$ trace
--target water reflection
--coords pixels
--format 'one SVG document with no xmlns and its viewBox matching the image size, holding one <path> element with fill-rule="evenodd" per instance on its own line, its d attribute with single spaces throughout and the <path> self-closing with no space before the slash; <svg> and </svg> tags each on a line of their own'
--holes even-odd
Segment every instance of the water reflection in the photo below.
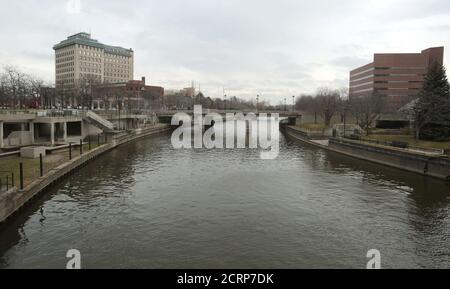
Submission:
<svg viewBox="0 0 450 289">
<path fill-rule="evenodd" d="M 347 156 L 305 145 L 303 148 L 308 152 L 309 157 L 303 159 L 315 170 L 326 170 L 334 174 L 350 177 L 359 180 L 361 185 L 367 184 L 368 188 L 363 200 L 367 201 L 367 205 L 377 205 L 377 198 L 370 197 L 374 195 L 373 186 L 384 188 L 383 193 L 392 192 L 393 203 L 401 195 L 406 196 L 402 208 L 406 211 L 407 222 L 411 229 L 405 239 L 413 240 L 415 244 L 414 253 L 428 260 L 424 261 L 416 260 L 421 267 L 429 267 L 434 258 L 442 259 L 446 267 L 450 266 L 450 242 L 446 241 L 450 235 L 450 183 L 440 180 L 372 163 L 359 160 Z M 392 218 L 400 218 L 396 214 L 382 209 L 379 214 L 392 214 Z M 292 139 L 287 142 L 292 145 L 299 144 Z M 411 264 L 404 264 L 408 268 Z M 385 202 L 385 198 L 380 198 Z"/>
</svg>

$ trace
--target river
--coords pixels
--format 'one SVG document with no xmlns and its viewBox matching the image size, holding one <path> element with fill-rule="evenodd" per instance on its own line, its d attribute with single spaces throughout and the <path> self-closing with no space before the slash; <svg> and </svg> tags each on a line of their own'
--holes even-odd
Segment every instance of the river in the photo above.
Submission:
<svg viewBox="0 0 450 289">
<path fill-rule="evenodd" d="M 379 249 L 383 268 L 450 268 L 450 185 L 445 182 L 327 152 L 282 138 L 278 159 L 262 161 L 258 150 L 242 149 L 210 150 L 176 150 L 172 148 L 169 135 L 164 134 L 125 145 L 98 158 L 43 195 L 0 228 L 0 268 L 66 268 L 66 251 L 77 248 L 81 253 L 82 268 L 365 268 L 367 261 L 366 252 L 371 249 Z"/>
</svg>

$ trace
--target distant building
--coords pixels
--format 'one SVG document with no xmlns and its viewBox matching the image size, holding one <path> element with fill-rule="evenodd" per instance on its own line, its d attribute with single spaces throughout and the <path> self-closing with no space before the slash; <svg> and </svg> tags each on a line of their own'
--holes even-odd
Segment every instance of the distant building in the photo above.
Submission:
<svg viewBox="0 0 450 289">
<path fill-rule="evenodd" d="M 444 47 L 437 47 L 424 50 L 420 53 L 390 54 L 374 54 L 374 58 L 373 62 L 353 70 L 350 73 L 350 85 L 349 98 L 364 96 L 376 92 L 385 97 L 385 111 L 390 112 L 394 112 L 413 100 L 423 86 L 424 77 L 432 63 L 436 62 L 443 65 Z"/>
<path fill-rule="evenodd" d="M 196 91 L 194 87 L 189 87 L 185 88 L 180 91 L 181 95 L 188 97 L 194 97 Z"/>
<path fill-rule="evenodd" d="M 176 95 L 180 96 L 189 97 L 194 98 L 192 97 L 196 96 L 196 89 L 193 87 L 188 87 L 180 90 L 174 89 L 172 89 L 166 90 L 166 95 Z"/>
<path fill-rule="evenodd" d="M 142 109 L 161 108 L 163 105 L 164 87 L 146 85 L 146 80 L 143 76 L 141 80 L 131 80 L 126 82 L 116 83 L 107 83 L 95 85 L 92 89 L 93 107 L 95 109 L 110 109 L 119 108 Z"/>
<path fill-rule="evenodd" d="M 126 82 L 133 79 L 134 69 L 134 61 L 133 50 L 115 46 L 105 45 L 92 38 L 90 34 L 82 32 L 71 36 L 52 47 L 55 51 L 55 81 L 56 89 L 74 89 L 80 82 L 85 81 L 100 83 L 113 83 Z"/>
</svg>

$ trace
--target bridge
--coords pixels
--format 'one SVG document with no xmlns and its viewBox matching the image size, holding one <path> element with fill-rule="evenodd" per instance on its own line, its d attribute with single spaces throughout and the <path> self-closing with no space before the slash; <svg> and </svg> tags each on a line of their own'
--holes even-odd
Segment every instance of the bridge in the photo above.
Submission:
<svg viewBox="0 0 450 289">
<path fill-rule="evenodd" d="M 245 115 L 249 113 L 252 113 L 258 116 L 262 114 L 267 115 L 278 114 L 280 118 L 280 124 L 295 125 L 296 123 L 300 123 L 302 115 L 300 113 L 289 111 L 262 111 L 256 112 L 253 110 L 227 110 L 207 109 L 203 109 L 203 116 L 204 116 L 210 113 L 216 113 L 221 115 L 225 117 L 228 114 L 235 114 L 242 113 Z M 177 113 L 185 113 L 192 116 L 194 114 L 193 110 L 178 110 L 174 111 L 161 111 L 156 113 L 158 118 L 161 123 L 170 123 L 173 116 Z"/>
</svg>

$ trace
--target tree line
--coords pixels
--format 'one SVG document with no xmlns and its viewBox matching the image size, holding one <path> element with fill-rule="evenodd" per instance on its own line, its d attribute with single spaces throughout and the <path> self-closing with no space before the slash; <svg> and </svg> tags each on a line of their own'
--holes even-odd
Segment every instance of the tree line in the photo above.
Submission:
<svg viewBox="0 0 450 289">
<path fill-rule="evenodd" d="M 358 125 L 368 133 L 376 118 L 382 110 L 383 104 L 382 97 L 376 92 L 364 96 L 351 98 L 348 97 L 348 92 L 346 88 L 338 89 L 331 89 L 327 87 L 323 87 L 318 89 L 316 93 L 311 95 L 306 94 L 296 98 L 295 106 L 295 110 L 308 112 L 314 115 L 316 125 L 318 121 L 318 116 L 321 116 L 324 121 L 325 126 L 330 126 L 334 116 L 339 115 L 341 122 L 345 122 L 345 118 L 350 114 L 355 118 Z"/>
<path fill-rule="evenodd" d="M 18 108 L 37 107 L 40 100 L 41 92 L 41 88 L 45 86 L 45 84 L 43 80 L 39 78 L 23 72 L 12 66 L 5 66 L 0 73 L 0 108 Z"/>
<path fill-rule="evenodd" d="M 100 100 L 105 103 L 113 103 L 112 107 L 117 108 L 119 105 L 121 109 L 151 109 L 155 110 L 168 109 L 192 109 L 194 104 L 199 104 L 208 109 L 224 109 L 235 110 L 256 109 L 255 102 L 232 96 L 227 99 L 213 98 L 206 96 L 200 92 L 194 97 L 187 96 L 182 93 L 167 94 L 162 97 L 156 93 L 149 91 L 141 91 L 137 92 L 142 101 L 136 101 L 136 92 L 130 91 L 119 91 L 113 86 L 101 82 L 97 76 L 85 75 L 78 82 L 73 84 L 64 82 L 63 80 L 59 81 L 57 90 L 51 85 L 46 83 L 41 79 L 25 73 L 13 66 L 5 66 L 0 73 L 0 108 L 24 109 L 27 108 L 66 108 L 70 107 L 93 108 L 95 100 Z M 260 109 L 268 108 L 268 103 L 263 101 L 258 104 Z M 107 109 L 110 105 L 104 107 Z"/>
<path fill-rule="evenodd" d="M 170 94 L 165 95 L 164 100 L 167 109 L 191 109 L 195 105 L 200 105 L 206 109 L 229 110 L 242 110 L 255 109 L 257 104 L 253 101 L 240 98 L 233 96 L 226 98 L 213 98 L 209 96 L 205 96 L 201 91 L 193 97 L 186 96 L 180 93 Z M 269 105 L 265 102 L 260 102 L 258 105 L 260 109 L 266 108 Z"/>
</svg>

